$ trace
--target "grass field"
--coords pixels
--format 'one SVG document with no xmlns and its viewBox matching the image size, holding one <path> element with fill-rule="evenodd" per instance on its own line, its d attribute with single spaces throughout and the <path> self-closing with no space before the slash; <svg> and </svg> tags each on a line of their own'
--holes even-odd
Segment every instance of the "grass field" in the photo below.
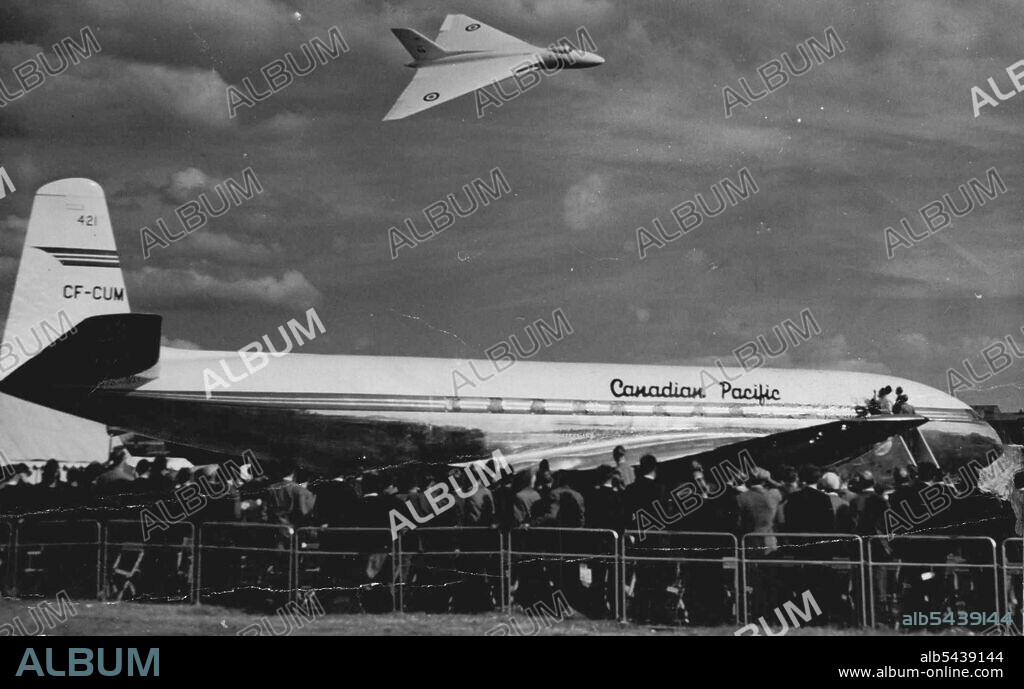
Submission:
<svg viewBox="0 0 1024 689">
<path fill-rule="evenodd" d="M 273 627 L 283 629 L 283 624 L 275 613 L 251 613 L 213 606 L 161 605 L 134 603 L 104 603 L 91 601 L 76 603 L 78 614 L 45 633 L 49 635 L 91 636 L 96 635 L 142 636 L 151 635 L 232 635 L 266 616 Z M 500 623 L 507 623 L 508 617 L 497 614 L 466 615 L 407 613 L 374 615 L 360 614 L 333 614 L 318 618 L 293 631 L 294 635 L 418 635 L 482 635 Z M 556 636 L 605 635 L 683 636 L 734 635 L 735 626 L 673 629 L 621 624 L 607 621 L 591 621 L 577 614 L 542 630 L 537 635 Z M 9 623 L 18 615 L 30 632 L 36 627 L 28 608 L 39 601 L 0 599 L 0 624 Z M 904 635 L 888 630 L 837 629 L 821 627 L 790 629 L 789 636 L 811 636 Z M 527 633 L 533 626 L 520 611 L 516 621 Z M 963 630 L 952 630 L 951 635 L 971 635 Z"/>
</svg>

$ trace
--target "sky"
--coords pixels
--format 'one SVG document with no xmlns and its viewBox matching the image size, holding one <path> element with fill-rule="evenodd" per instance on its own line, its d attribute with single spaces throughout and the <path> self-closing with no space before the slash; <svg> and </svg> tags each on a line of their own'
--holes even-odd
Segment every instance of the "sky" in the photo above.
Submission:
<svg viewBox="0 0 1024 689">
<path fill-rule="evenodd" d="M 974 115 L 970 90 L 993 77 L 1003 94 L 1015 93 L 1005 68 L 1019 61 L 1024 6 L 1017 2 L 739 2 L 726 0 L 613 3 L 609 0 L 406 2 L 180 0 L 176 2 L 6 0 L 0 10 L 0 81 L 16 89 L 13 67 L 42 51 L 55 64 L 54 43 L 90 27 L 102 50 L 0 109 L 0 162 L 17 190 L 0 200 L 0 306 L 9 302 L 33 193 L 42 184 L 62 177 L 89 176 L 105 188 L 133 311 L 163 314 L 166 342 L 185 347 L 237 350 L 314 307 L 327 330 L 302 352 L 480 358 L 488 348 L 560 309 L 574 332 L 534 357 L 543 360 L 668 364 L 706 364 L 809 309 L 822 332 L 771 361 L 772 365 L 892 373 L 946 390 L 948 371 L 966 359 L 983 376 L 982 348 L 1011 334 L 1024 352 L 1021 230 L 1024 180 L 1019 130 L 1024 98 L 1009 98 Z M 472 94 L 399 121 L 380 121 L 411 78 L 410 58 L 388 29 L 407 26 L 434 38 L 446 13 L 462 13 L 539 46 L 586 29 L 605 65 L 548 75 L 534 88 L 479 118 Z M 175 207 L 250 167 L 265 191 L 145 259 L 139 232 L 160 218 L 176 230 Z M 391 256 L 387 230 L 412 217 L 423 232 L 422 209 L 498 167 L 513 190 L 424 243 Z M 884 231 L 905 217 L 922 233 L 918 209 L 994 167 L 1009 191 L 888 259 Z M 301 45 L 337 26 L 350 49 L 262 101 L 229 116 L 227 89 L 248 77 L 265 90 L 259 68 L 290 52 L 302 63 Z M 675 229 L 670 209 L 700 193 L 714 205 L 711 185 L 747 167 L 759 191 L 680 238 L 638 256 L 637 229 L 659 218 L 669 233 Z M 800 66 L 798 46 L 813 37 L 823 44 L 831 26 L 846 49 L 726 118 L 722 88 L 760 87 L 757 67 L 786 53 Z M 1024 407 L 1024 362 L 1014 364 L 960 397 L 1013 410 Z"/>
</svg>

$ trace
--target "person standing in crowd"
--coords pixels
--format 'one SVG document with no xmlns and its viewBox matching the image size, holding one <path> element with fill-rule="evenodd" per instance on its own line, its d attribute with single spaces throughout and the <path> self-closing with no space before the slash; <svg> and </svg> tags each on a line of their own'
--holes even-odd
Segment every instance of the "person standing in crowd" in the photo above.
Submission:
<svg viewBox="0 0 1024 689">
<path fill-rule="evenodd" d="M 540 499 L 540 494 L 533 488 L 533 474 L 531 469 L 525 468 L 515 473 L 512 488 L 514 493 L 512 513 L 512 528 L 518 527 L 528 523 L 531 518 L 534 504 Z"/>
<path fill-rule="evenodd" d="M 885 514 L 888 507 L 888 502 L 885 497 L 877 493 L 875 481 L 872 472 L 865 470 L 856 474 L 851 482 L 851 488 L 855 494 L 854 498 L 850 501 L 850 516 L 849 521 L 853 533 L 860 536 L 885 535 Z"/>
<path fill-rule="evenodd" d="M 802 485 L 801 489 L 789 495 L 782 507 L 783 530 L 789 533 L 820 534 L 835 533 L 835 514 L 830 497 L 817 487 L 823 474 L 817 466 L 806 464 L 799 468 L 798 475 Z M 807 564 L 786 575 L 791 591 L 787 597 L 799 598 L 806 591 L 810 591 L 814 598 L 821 606 L 824 616 L 829 616 L 832 611 L 832 598 L 833 586 L 826 569 L 818 564 Z M 785 540 L 784 544 L 799 546 L 795 554 L 802 560 L 829 560 L 835 553 L 833 546 L 812 537 L 797 537 Z"/>
<path fill-rule="evenodd" d="M 746 542 L 751 548 L 753 558 L 770 558 L 777 548 L 777 539 L 773 534 L 779 506 L 782 501 L 781 493 L 776 489 L 768 471 L 758 467 L 751 474 L 746 484 L 747 490 L 737 496 L 740 534 L 764 534 L 759 537 L 747 537 Z M 767 564 L 759 564 L 752 568 L 750 576 L 753 590 L 751 604 L 756 616 L 760 616 L 775 607 L 780 597 L 775 567 Z M 708 599 L 708 592 L 713 591 L 712 582 L 701 581 L 702 598 Z M 702 601 L 698 599 L 687 605 L 688 609 L 701 610 Z"/>
<path fill-rule="evenodd" d="M 297 527 L 305 526 L 308 518 L 313 511 L 316 499 L 312 492 L 294 480 L 296 471 L 294 467 L 289 470 L 280 470 L 279 475 L 279 480 L 267 487 L 265 501 L 268 521 L 272 523 Z"/>
<path fill-rule="evenodd" d="M 623 492 L 616 487 L 619 478 L 617 469 L 608 465 L 600 465 L 596 471 L 597 485 L 587 501 L 586 528 L 617 531 L 621 530 L 624 520 Z M 615 582 L 614 562 L 606 559 L 597 559 L 590 562 L 592 577 L 590 606 L 594 617 L 601 618 L 608 616 L 614 610 L 617 593 Z"/>
<path fill-rule="evenodd" d="M 642 510 L 648 514 L 654 514 L 654 502 L 660 503 L 663 509 L 667 509 L 667 491 L 657 480 L 657 458 L 649 453 L 641 456 L 636 481 L 626 489 L 625 495 L 628 529 L 642 530 L 650 525 L 638 523 L 638 513 Z M 641 562 L 635 566 L 635 619 L 642 624 L 650 622 L 666 622 L 665 610 L 662 605 L 667 577 L 663 563 L 651 562 Z"/>
<path fill-rule="evenodd" d="M 150 478 L 151 462 L 146 459 L 140 459 L 135 466 L 136 478 L 136 482 L 145 481 Z"/>
<path fill-rule="evenodd" d="M 110 494 L 124 489 L 126 485 L 136 480 L 136 472 L 127 464 L 128 452 L 122 447 L 117 447 L 110 453 L 107 469 L 95 479 L 94 485 L 98 492 Z"/>
<path fill-rule="evenodd" d="M 553 477 L 553 484 L 537 486 L 542 498 L 534 504 L 531 525 L 539 527 L 582 528 L 584 523 L 584 505 L 583 496 L 565 483 L 565 474 L 561 472 Z"/>
<path fill-rule="evenodd" d="M 736 499 L 739 507 L 739 534 L 755 533 L 772 534 L 779 506 L 782 500 L 777 490 L 772 490 L 774 482 L 766 469 L 757 468 L 751 475 L 746 484 L 747 490 L 739 494 Z M 773 552 L 776 547 L 776 539 L 772 536 L 764 539 L 765 552 Z"/>
<path fill-rule="evenodd" d="M 824 568 L 822 572 L 828 597 L 828 622 L 843 625 L 851 624 L 854 608 L 851 594 L 852 578 L 852 571 Z M 828 496 L 835 516 L 834 529 L 836 533 L 852 533 L 849 503 L 840 495 L 844 490 L 843 481 L 837 473 L 829 471 L 823 474 L 819 482 L 819 488 Z M 837 539 L 832 543 L 822 545 L 822 559 L 854 559 L 851 549 L 854 542 Z M 859 548 L 855 558 L 859 558 Z"/>
<path fill-rule="evenodd" d="M 648 514 L 654 514 L 654 502 L 660 502 L 665 510 L 667 490 L 656 480 L 657 459 L 652 455 L 647 453 L 641 457 L 636 480 L 625 489 L 624 498 L 626 506 L 627 529 L 641 529 L 643 525 L 638 525 L 637 516 L 638 511 L 643 510 Z"/>
<path fill-rule="evenodd" d="M 787 465 L 780 465 L 778 476 L 781 485 L 779 489 L 784 499 L 793 493 L 797 492 L 800 488 L 797 470 L 793 466 Z"/>
<path fill-rule="evenodd" d="M 885 516 L 889 506 L 888 502 L 883 495 L 878 494 L 874 477 L 870 471 L 864 470 L 854 475 L 849 485 L 856 495 L 850 502 L 849 519 L 852 532 L 862 538 L 869 549 L 872 562 L 888 562 L 892 560 L 892 551 L 888 538 L 877 538 L 886 534 Z M 886 605 L 895 575 L 895 569 L 883 568 L 876 571 L 871 579 L 876 605 Z"/>
<path fill-rule="evenodd" d="M 431 487 L 442 482 L 446 487 L 452 503 L 450 507 L 434 516 L 430 522 L 431 526 L 440 527 L 455 527 L 463 525 L 465 512 L 465 500 L 453 489 L 452 478 L 463 472 L 459 469 L 442 470 L 439 479 L 432 480 L 426 492 L 429 492 Z"/>
<path fill-rule="evenodd" d="M 820 469 L 813 465 L 807 464 L 800 467 L 798 474 L 802 485 L 801 489 L 789 495 L 784 504 L 784 531 L 791 533 L 832 533 L 835 529 L 835 515 L 831 499 L 817 487 L 822 475 Z"/>
<path fill-rule="evenodd" d="M 396 484 L 397 490 L 396 497 L 403 502 L 408 502 L 413 496 L 421 491 L 420 485 L 426 482 L 423 473 L 417 465 L 409 465 L 401 468 L 398 472 L 396 480 Z"/>
<path fill-rule="evenodd" d="M 67 510 L 71 505 L 71 488 L 60 477 L 60 465 L 56 459 L 50 459 L 45 464 L 40 483 L 34 487 L 36 495 L 34 501 L 35 509 L 57 512 Z"/>
<path fill-rule="evenodd" d="M 567 485 L 565 472 L 560 472 L 551 478 L 551 483 L 541 483 L 537 487 L 541 497 L 534 505 L 531 526 L 569 529 L 582 528 L 584 523 L 584 508 L 582 495 Z M 557 563 L 545 563 L 541 570 L 544 574 L 543 578 L 546 590 L 538 590 L 539 600 L 556 590 L 561 590 L 566 596 L 571 607 L 581 607 L 582 590 L 579 573 L 579 563 L 572 561 Z"/>
<path fill-rule="evenodd" d="M 632 466 L 625 460 L 626 456 L 626 451 L 624 447 L 620 445 L 613 448 L 613 459 L 615 463 L 615 467 L 618 471 L 623 488 L 627 488 L 635 482 L 635 474 Z"/>
<path fill-rule="evenodd" d="M 359 494 L 351 483 L 341 474 L 330 480 L 319 482 L 311 489 L 314 495 L 313 524 L 335 528 L 351 526 L 355 523 L 360 500 Z"/>
<path fill-rule="evenodd" d="M 830 471 L 823 474 L 819 482 L 819 489 L 829 497 L 835 520 L 835 531 L 843 533 L 852 533 L 850 522 L 848 502 L 839 494 L 842 489 L 842 480 L 838 474 Z"/>
<path fill-rule="evenodd" d="M 489 488 L 483 483 L 483 479 L 478 474 L 475 479 L 469 472 L 473 471 L 473 467 L 466 467 L 464 471 L 460 473 L 460 483 L 463 493 L 467 494 L 464 505 L 464 519 L 463 523 L 467 526 L 490 527 L 495 523 L 496 512 L 494 496 Z M 475 484 L 476 490 L 472 489 Z"/>
<path fill-rule="evenodd" d="M 392 609 L 390 585 L 393 564 L 390 555 L 390 536 L 379 538 L 375 536 L 365 541 L 362 555 L 365 566 L 358 574 L 362 587 L 360 591 L 362 608 L 367 612 L 386 612 Z M 363 473 L 361 480 L 363 493 L 353 526 L 371 529 L 391 530 L 391 511 L 404 512 L 404 503 L 397 498 L 397 489 L 390 474 L 373 471 Z"/>
<path fill-rule="evenodd" d="M 32 492 L 27 480 L 31 475 L 31 471 L 27 464 L 19 463 L 13 466 L 13 474 L 0 484 L 0 516 L 16 517 L 25 513 L 28 509 L 31 499 L 30 493 Z"/>
<path fill-rule="evenodd" d="M 191 484 L 193 481 L 193 469 L 188 467 L 183 467 L 177 471 L 174 479 L 175 489 Z"/>
</svg>

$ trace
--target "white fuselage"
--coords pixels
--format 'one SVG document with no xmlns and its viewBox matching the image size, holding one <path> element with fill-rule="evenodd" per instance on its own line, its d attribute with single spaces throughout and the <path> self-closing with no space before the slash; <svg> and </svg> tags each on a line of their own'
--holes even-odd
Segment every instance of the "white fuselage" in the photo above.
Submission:
<svg viewBox="0 0 1024 689">
<path fill-rule="evenodd" d="M 919 414 L 955 433 L 979 435 L 998 445 L 994 432 L 966 404 L 935 389 L 903 379 L 866 373 L 760 368 L 744 373 L 741 369 L 576 363 L 464 361 L 424 358 L 287 354 L 250 367 L 238 352 L 202 352 L 164 348 L 158 366 L 131 379 L 103 383 L 76 412 L 108 423 L 124 425 L 163 439 L 233 453 L 251 449 L 266 456 L 290 459 L 321 467 L 389 465 L 411 460 L 458 462 L 486 457 L 498 449 L 514 464 L 548 459 L 559 468 L 588 468 L 607 461 L 612 446 L 641 447 L 665 459 L 691 455 L 743 440 L 854 417 L 856 408 L 884 385 L 903 386 Z M 227 385 L 208 389 L 210 371 Z"/>
</svg>

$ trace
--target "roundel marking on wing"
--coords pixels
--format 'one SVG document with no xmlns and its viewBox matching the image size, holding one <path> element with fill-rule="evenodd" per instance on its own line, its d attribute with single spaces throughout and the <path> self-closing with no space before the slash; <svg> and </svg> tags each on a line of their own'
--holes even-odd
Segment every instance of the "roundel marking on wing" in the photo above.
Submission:
<svg viewBox="0 0 1024 689">
<path fill-rule="evenodd" d="M 468 25 L 465 27 L 465 31 L 470 32 L 478 30 L 481 26 L 479 23 L 475 23 Z"/>
<path fill-rule="evenodd" d="M 430 92 L 423 97 L 423 100 L 429 102 L 436 100 L 441 95 L 437 92 Z"/>
</svg>

